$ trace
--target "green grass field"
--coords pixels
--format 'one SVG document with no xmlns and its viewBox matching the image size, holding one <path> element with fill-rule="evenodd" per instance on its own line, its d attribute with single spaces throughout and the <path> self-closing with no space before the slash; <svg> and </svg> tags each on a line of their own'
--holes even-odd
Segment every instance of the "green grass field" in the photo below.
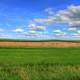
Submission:
<svg viewBox="0 0 80 80">
<path fill-rule="evenodd" d="M 34 47 L 30 48 L 26 48 L 22 47 L 23 48 L 17 47 L 0 47 L 0 80 L 80 80 L 80 50 L 79 46 L 78 48 L 58 48 L 50 47 L 52 48 L 45 47 L 41 48 L 37 47 L 33 48 Z"/>
</svg>

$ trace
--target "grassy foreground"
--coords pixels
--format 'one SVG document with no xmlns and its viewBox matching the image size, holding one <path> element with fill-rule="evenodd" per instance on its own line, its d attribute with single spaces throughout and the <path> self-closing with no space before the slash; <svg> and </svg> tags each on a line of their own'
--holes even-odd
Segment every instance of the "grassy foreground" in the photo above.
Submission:
<svg viewBox="0 0 80 80">
<path fill-rule="evenodd" d="M 46 47 L 48 48 L 42 47 L 44 48 L 27 48 L 11 47 L 0 47 L 0 80 L 80 80 L 80 50 L 79 46 L 78 48 L 52 48 L 52 47 L 50 48 Z"/>
</svg>

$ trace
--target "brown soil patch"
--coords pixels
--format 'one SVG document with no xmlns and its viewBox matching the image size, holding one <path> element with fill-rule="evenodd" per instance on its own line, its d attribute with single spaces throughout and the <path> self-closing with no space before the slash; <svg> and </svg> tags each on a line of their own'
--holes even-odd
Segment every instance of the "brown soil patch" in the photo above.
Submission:
<svg viewBox="0 0 80 80">
<path fill-rule="evenodd" d="M 44 42 L 14 42 L 4 41 L 0 41 L 0 46 L 15 46 L 19 47 L 17 46 L 21 47 L 26 46 L 27 47 L 31 47 L 38 46 L 39 48 L 39 46 L 43 47 L 47 46 L 47 47 L 51 46 L 49 47 L 79 47 L 80 46 L 80 42 L 64 42 L 56 41 L 46 42 L 48 41 Z"/>
</svg>

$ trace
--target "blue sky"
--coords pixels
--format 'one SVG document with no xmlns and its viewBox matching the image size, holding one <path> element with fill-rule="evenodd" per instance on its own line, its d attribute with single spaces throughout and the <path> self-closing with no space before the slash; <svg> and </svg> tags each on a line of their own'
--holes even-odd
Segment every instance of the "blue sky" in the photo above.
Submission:
<svg viewBox="0 0 80 80">
<path fill-rule="evenodd" d="M 0 0 L 0 38 L 4 38 L 19 39 L 80 39 L 80 0 Z"/>
</svg>

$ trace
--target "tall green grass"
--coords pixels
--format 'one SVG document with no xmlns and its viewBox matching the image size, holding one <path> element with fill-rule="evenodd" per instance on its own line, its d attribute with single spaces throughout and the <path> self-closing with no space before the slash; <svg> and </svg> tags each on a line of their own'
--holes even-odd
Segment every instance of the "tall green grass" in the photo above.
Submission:
<svg viewBox="0 0 80 80">
<path fill-rule="evenodd" d="M 22 47 L 23 48 L 19 47 L 0 47 L 0 80 L 80 80 L 80 49 L 79 47 L 73 48 L 58 48 L 50 47 L 52 48 L 46 47 L 48 48 L 44 47 L 43 48 L 35 47 L 24 47 L 26 48 Z"/>
<path fill-rule="evenodd" d="M 29 65 L 22 66 L 18 66 L 14 67 L 13 65 L 13 67 L 9 66 L 1 66 L 0 69 L 0 80 L 80 80 L 80 65 L 74 65 L 76 66 L 70 65 L 65 65 L 67 66 L 62 65 L 58 65 L 44 64 L 46 65 L 42 64 L 43 65 L 39 64 L 35 65 L 27 64 Z"/>
</svg>

